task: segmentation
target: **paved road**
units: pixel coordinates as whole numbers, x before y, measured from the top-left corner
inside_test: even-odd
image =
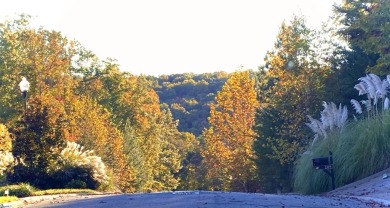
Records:
[[[130,208],[134,207],[139,208],[228,208],[295,208],[299,207],[310,208],[326,208],[330,207],[353,208],[374,207],[373,203],[365,203],[361,201],[349,198],[326,197],[314,196],[290,195],[249,194],[245,193],[217,192],[198,191],[189,191],[185,192],[170,192],[160,193],[138,194],[105,195],[101,196],[80,196],[68,197],[60,196],[56,198],[25,206],[26,207],[56,207],[77,208],[81,207],[88,208],[104,208],[108,207],[112,208],[123,207]]]

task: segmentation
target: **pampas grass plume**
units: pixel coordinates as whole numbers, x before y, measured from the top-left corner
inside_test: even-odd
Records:
[[[362,108],[360,104],[357,100],[353,99],[351,99],[351,103],[355,110],[357,114],[362,114]]]

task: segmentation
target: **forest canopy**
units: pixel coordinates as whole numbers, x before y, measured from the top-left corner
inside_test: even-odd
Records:
[[[84,188],[128,192],[144,192],[199,189],[252,192],[291,192],[318,193],[326,190],[326,182],[319,180],[307,163],[314,154],[322,154],[333,147],[336,167],[342,167],[344,147],[356,155],[369,142],[372,155],[360,158],[353,167],[340,169],[336,185],[341,186],[385,168],[388,164],[389,138],[383,129],[389,129],[388,120],[389,60],[389,44],[390,2],[386,0],[344,0],[342,4],[335,6],[334,19],[319,29],[308,28],[304,17],[295,16],[289,21],[282,22],[273,47],[265,54],[264,63],[257,69],[238,69],[233,73],[219,72],[198,74],[192,73],[165,75],[157,77],[132,74],[119,66],[114,59],[102,60],[75,40],[70,40],[59,32],[30,26],[28,15],[21,15],[19,19],[5,21],[0,25],[0,182],[6,184],[27,183],[41,189],[56,188]],[[30,87],[23,97],[18,86],[23,77],[27,79]],[[359,131],[360,138],[351,142],[351,135]],[[368,166],[367,160],[381,159],[377,164]],[[378,133],[373,136],[364,131],[367,127]],[[302,186],[305,179],[310,179],[310,186]],[[343,125],[335,127],[337,121]]]

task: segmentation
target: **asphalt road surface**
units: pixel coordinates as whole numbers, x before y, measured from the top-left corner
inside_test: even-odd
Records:
[[[86,208],[104,208],[108,207],[113,208],[165,208],[255,208],[315,208],[327,208],[331,207],[350,208],[355,208],[378,207],[378,205],[361,201],[353,198],[330,197],[320,196],[288,195],[255,194],[228,192],[191,191],[190,191],[185,191],[181,192],[170,192],[156,193],[134,194],[128,194],[88,196],[59,196],[50,200],[43,200],[23,207],[56,207],[77,208],[81,207]]]

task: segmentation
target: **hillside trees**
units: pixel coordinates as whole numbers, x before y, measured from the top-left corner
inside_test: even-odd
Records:
[[[160,102],[168,105],[172,113],[174,119],[179,120],[178,129],[182,132],[191,132],[196,136],[200,136],[203,129],[208,127],[207,119],[209,116],[210,110],[209,105],[214,101],[217,91],[219,91],[230,75],[225,72],[215,72],[213,73],[195,74],[191,73],[181,74],[165,75],[152,79],[158,83],[154,87],[160,98]]]
[[[262,186],[262,191],[268,192],[283,191],[290,191],[293,163],[297,156],[308,143],[308,137],[307,130],[304,124],[306,120],[306,115],[310,115],[318,109],[323,98],[324,82],[329,72],[329,66],[322,64],[315,46],[313,40],[313,32],[305,26],[304,20],[299,17],[294,17],[290,24],[284,23],[282,25],[276,41],[274,51],[268,52],[265,59],[266,63],[264,69],[259,74],[259,98],[262,105],[258,111],[256,119],[256,131],[258,135],[255,145],[256,153],[258,157],[257,163],[259,171],[260,182]]]
[[[86,50],[76,42],[69,41],[58,32],[41,29],[37,30],[28,27],[28,19],[24,17],[14,22],[8,22],[1,27],[0,70],[1,89],[3,94],[0,104],[3,111],[1,118],[10,125],[17,120],[19,109],[23,109],[23,100],[17,86],[21,75],[25,75],[30,82],[29,103],[33,104],[37,97],[45,98],[47,103],[54,102],[60,111],[49,115],[49,120],[54,119],[53,115],[61,114],[64,121],[63,126],[54,126],[55,132],[61,132],[61,139],[78,142],[88,150],[94,150],[113,174],[115,186],[124,191],[137,191],[134,182],[136,177],[136,171],[129,161],[131,159],[125,151],[126,141],[123,136],[124,125],[128,120],[143,143],[145,150],[142,154],[149,159],[148,173],[151,172],[148,177],[153,181],[154,190],[169,190],[177,187],[177,179],[173,176],[180,166],[180,162],[177,148],[173,144],[172,140],[179,138],[180,133],[170,135],[169,131],[177,131],[176,125],[170,125],[173,121],[168,112],[160,110],[158,97],[145,78],[120,72],[116,64],[110,60],[100,62],[92,52]],[[15,146],[14,151],[23,150],[23,144]],[[158,185],[169,181],[169,185]],[[19,132],[20,126],[12,132]],[[168,175],[173,180],[167,180]]]
[[[250,71],[245,71],[241,72],[236,72],[229,78],[216,98],[216,104],[211,105],[209,121],[210,127],[203,131],[204,142],[204,146],[201,151],[207,171],[207,177],[212,188],[219,189],[237,191],[252,191],[251,186],[256,177],[256,167],[254,161],[255,156],[252,147],[255,135],[253,130],[255,111],[258,106],[254,84],[254,79],[250,77]]]
[[[174,175],[181,167],[177,147],[174,145],[176,140],[181,139],[181,133],[177,131],[177,126],[170,115],[170,112],[161,110],[159,104],[159,99],[152,87],[152,83],[143,76],[135,76],[128,73],[122,73],[114,62],[106,61],[101,68],[97,68],[95,72],[84,71],[89,78],[83,80],[82,86],[85,91],[83,93],[99,95],[95,99],[103,108],[111,112],[110,117],[113,122],[120,132],[123,132],[123,150],[126,155],[126,163],[134,170],[134,180],[129,182],[135,191],[153,191],[170,190],[178,187],[178,180]]]

